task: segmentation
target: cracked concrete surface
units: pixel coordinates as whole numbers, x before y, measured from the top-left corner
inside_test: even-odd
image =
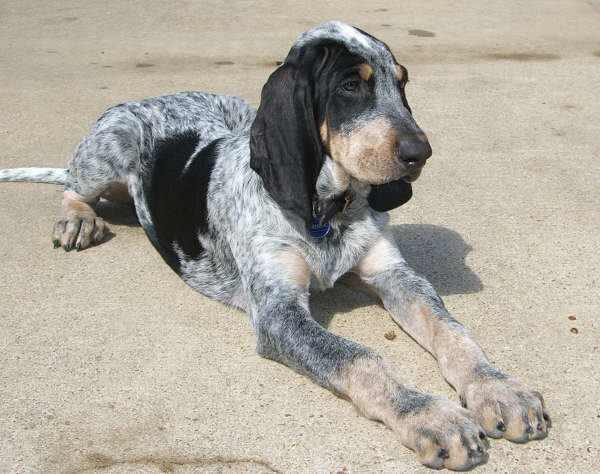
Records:
[[[200,90],[240,95],[257,106],[262,85],[299,33],[330,18],[347,21],[386,41],[411,74],[408,96],[416,118],[431,140],[434,154],[414,188],[414,200],[391,215],[394,232],[409,261],[438,287],[453,315],[468,327],[499,369],[519,377],[544,394],[554,425],[547,440],[521,445],[492,440],[489,461],[476,472],[590,472],[599,468],[598,282],[600,148],[597,136],[600,119],[600,1],[462,2],[283,2],[97,2],[4,0],[0,6],[0,167],[64,166],[72,149],[101,112],[117,102],[182,90]],[[257,357],[246,316],[193,292],[165,265],[147,241],[130,208],[106,203],[100,209],[114,235],[100,246],[70,255],[52,248],[49,234],[59,211],[61,188],[49,185],[0,183],[0,473],[262,472],[428,472],[385,426],[362,418],[345,402],[281,365]],[[335,332],[376,349],[421,389],[458,399],[442,379],[432,358],[396,327],[382,309],[367,298],[340,286],[311,300],[315,317]],[[391,329],[398,335],[391,341],[383,336]]]

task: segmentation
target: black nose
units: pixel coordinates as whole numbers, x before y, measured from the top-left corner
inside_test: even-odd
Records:
[[[404,138],[399,141],[397,148],[398,148],[398,157],[407,167],[414,168],[422,167],[427,159],[431,156],[432,152],[429,142],[424,136],[414,136],[416,137]]]

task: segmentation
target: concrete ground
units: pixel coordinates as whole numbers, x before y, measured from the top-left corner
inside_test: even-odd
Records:
[[[2,0],[0,7],[0,167],[64,166],[74,147],[103,109],[117,102],[182,90],[201,90],[241,95],[257,106],[262,85],[299,33],[330,18],[347,21],[384,40],[410,72],[409,99],[418,122],[429,136],[435,153],[415,187],[413,201],[392,213],[393,230],[409,261],[437,286],[451,312],[469,328],[499,369],[511,373],[543,393],[554,425],[547,439],[520,446],[500,439],[491,443],[489,462],[476,472],[591,472],[600,469],[599,304],[600,184],[600,1],[456,2],[443,1],[217,2]],[[388,428],[359,416],[349,404],[281,365],[258,357],[245,315],[193,292],[166,266],[146,238],[130,208],[106,204],[99,207],[114,235],[101,245],[79,253],[52,249],[49,233],[58,214],[61,188],[49,184],[0,184],[0,473],[260,472],[427,472]],[[420,388],[457,399],[439,375],[435,361],[394,325],[383,309],[342,286],[313,297],[312,310],[333,331],[376,349]],[[395,329],[398,337],[387,341],[383,333]]]

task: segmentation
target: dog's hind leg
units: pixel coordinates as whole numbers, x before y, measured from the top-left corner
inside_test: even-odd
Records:
[[[91,197],[86,197],[70,189],[65,189],[62,202],[62,215],[56,223],[53,230],[53,236],[52,240],[55,248],[61,246],[67,251],[74,248],[81,250],[101,241],[106,231],[106,226],[102,218],[97,216],[95,210],[95,206],[99,199],[99,196]]]
[[[56,248],[60,246],[68,251],[74,248],[80,250],[101,242],[108,229],[103,219],[96,214],[95,207],[101,197],[110,201],[122,203],[129,203],[133,201],[126,184],[118,181],[113,181],[102,186],[103,190],[84,195],[67,186],[63,194],[62,206],[62,213],[53,230],[53,243]]]
[[[93,132],[82,140],[75,150],[69,163],[69,174],[63,195],[61,216],[54,227],[52,240],[55,248],[61,246],[67,251],[74,249],[81,250],[101,242],[108,228],[103,219],[96,214],[96,205],[101,197],[121,202],[131,201],[125,179],[124,164],[135,160],[137,147],[127,143],[135,139],[125,133],[120,136],[112,130],[102,130],[102,133]]]
[[[101,189],[108,187],[104,192],[96,191],[90,191],[89,186],[83,187],[71,173],[78,170],[70,163],[71,169],[47,168],[17,168],[0,170],[0,181],[9,182],[33,182],[65,185],[62,204],[62,215],[54,227],[52,239],[55,247],[61,246],[67,251],[73,248],[82,249],[100,241],[105,233],[106,227],[102,219],[97,216],[94,208],[101,194],[108,199],[123,202],[130,198],[127,192],[127,187],[120,183],[113,183],[103,184],[94,188]],[[84,193],[79,189],[84,188]]]
[[[109,184],[104,182],[103,175],[98,173],[96,182],[90,183],[89,179],[84,178],[87,173],[81,171],[81,163],[77,156],[77,149],[69,163],[70,178],[65,186],[61,207],[61,215],[53,229],[52,241],[55,248],[60,247],[67,251],[74,249],[81,250],[100,242],[104,236],[107,229],[106,225],[101,217],[97,216],[95,208],[102,194]]]

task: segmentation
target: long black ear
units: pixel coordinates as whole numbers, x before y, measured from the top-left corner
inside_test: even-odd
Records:
[[[380,185],[373,185],[367,199],[371,207],[375,210],[381,212],[385,212],[405,204],[412,196],[412,185],[402,180],[398,180],[392,182]]]
[[[313,102],[313,85],[312,70],[284,63],[269,78],[262,91],[261,102],[251,129],[250,148],[250,167],[261,176],[266,189],[273,199],[284,209],[294,212],[310,226],[312,214],[312,200],[318,175],[324,160],[324,154],[315,119],[315,110]]]

